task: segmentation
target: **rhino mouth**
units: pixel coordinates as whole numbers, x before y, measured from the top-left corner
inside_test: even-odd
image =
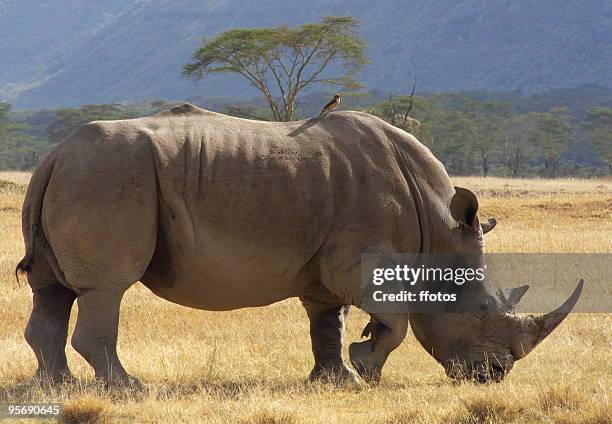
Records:
[[[478,383],[499,382],[504,378],[508,371],[507,369],[502,366],[498,364],[478,364],[472,371],[471,380],[472,380]]]
[[[513,366],[510,364],[503,365],[496,361],[494,362],[485,361],[472,363],[469,366],[464,363],[462,364],[454,361],[446,367],[446,373],[449,378],[458,381],[463,381],[467,380],[482,384],[494,382],[501,382]]]

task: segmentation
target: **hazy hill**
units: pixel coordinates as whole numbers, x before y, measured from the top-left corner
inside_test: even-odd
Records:
[[[308,2],[293,0],[240,1],[236,0],[108,0],[101,2],[78,0],[0,0],[0,100],[7,100],[23,107],[42,107],[156,98],[182,99],[198,95],[211,96],[250,95],[238,78],[218,77],[198,84],[181,78],[180,66],[187,61],[203,35],[213,35],[228,28],[293,24],[315,21],[326,15],[351,14],[364,20],[362,33],[369,43],[369,55],[373,62],[360,77],[371,88],[400,90],[409,86],[416,74],[420,91],[494,90],[499,91],[521,90],[529,92],[596,83],[612,88],[612,2],[608,0],[402,0],[374,2],[370,0],[312,0]]]

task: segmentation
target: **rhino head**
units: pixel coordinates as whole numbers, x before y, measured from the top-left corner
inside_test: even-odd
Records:
[[[519,316],[514,313],[515,307],[529,287],[525,286],[507,290],[496,290],[484,283],[469,299],[472,304],[468,312],[450,310],[446,313],[432,314],[413,313],[409,315],[410,324],[416,337],[421,344],[445,369],[448,376],[454,379],[472,379],[479,382],[501,381],[513,366],[515,362],[528,354],[562,322],[576,304],[583,287],[582,279],[571,296],[556,310],[542,316]],[[478,203],[475,195],[468,190],[456,187],[456,192],[450,204],[450,214],[459,224],[453,231],[454,250],[461,252],[483,252],[483,235],[495,226],[495,219],[481,225],[478,218]],[[470,255],[476,257],[483,255]]]

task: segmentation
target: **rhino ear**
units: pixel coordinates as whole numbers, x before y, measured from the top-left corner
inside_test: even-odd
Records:
[[[516,306],[527,291],[529,289],[529,285],[525,285],[519,287],[508,289],[503,289],[502,292],[505,302],[508,311],[513,312]]]
[[[464,188],[459,187],[455,187],[455,193],[449,206],[451,215],[458,222],[468,227],[474,227],[477,222],[478,201],[474,193]]]

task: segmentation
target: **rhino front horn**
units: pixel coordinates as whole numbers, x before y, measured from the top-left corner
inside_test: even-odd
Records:
[[[558,309],[540,317],[535,317],[531,316],[525,317],[516,317],[519,323],[519,339],[513,348],[513,355],[515,359],[519,359],[525,356],[539,344],[543,340],[564,320],[574,307],[580,296],[585,282],[581,279],[578,285],[570,297]]]

